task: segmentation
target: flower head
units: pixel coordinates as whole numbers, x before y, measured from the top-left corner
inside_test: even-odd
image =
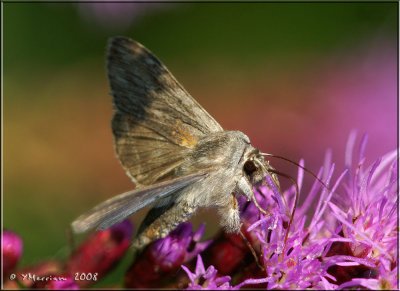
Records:
[[[221,277],[217,276],[217,270],[212,265],[205,269],[202,259],[200,255],[198,255],[196,264],[195,273],[193,273],[185,266],[181,266],[187,274],[190,280],[187,290],[227,290],[232,289],[229,283],[231,279],[230,276],[225,276]]]
[[[390,152],[367,167],[364,154],[367,138],[365,135],[359,147],[359,158],[354,166],[352,162],[353,151],[351,142],[347,150],[346,166],[351,174],[344,186],[344,190],[336,196],[336,203],[329,203],[330,209],[338,224],[338,236],[343,240],[335,246],[338,253],[370,261],[373,267],[364,272],[358,271],[357,280],[352,282],[368,282],[365,280],[378,280],[383,287],[389,285],[393,288],[397,288],[397,284],[393,285],[393,270],[397,268],[398,251],[397,246],[398,241],[397,218],[396,212],[398,200],[397,195],[398,191],[397,186],[398,169],[397,164],[397,152]],[[340,282],[345,282],[348,278],[344,280],[343,275],[338,278]],[[349,273],[344,271],[339,274]]]
[[[230,286],[231,276],[218,276],[218,271],[211,264],[206,270],[203,261],[200,255],[198,255],[194,274],[185,266],[181,266],[188,276],[190,281],[188,285],[187,290],[238,290],[245,285],[258,284],[264,283],[268,280],[264,279],[249,279],[245,280],[241,283],[235,286]]]
[[[246,234],[254,249],[260,252],[262,259],[261,264],[264,272],[253,272],[253,276],[241,276],[246,268],[231,268],[230,256],[226,256],[226,263],[230,268],[224,269],[224,258],[215,256],[218,260],[210,260],[214,263],[206,271],[200,257],[197,263],[196,272],[192,273],[183,266],[190,279],[188,289],[206,289],[210,288],[235,289],[247,284],[266,283],[267,289],[339,289],[351,287],[377,289],[397,289],[398,271],[397,248],[398,237],[396,212],[397,206],[397,156],[395,152],[389,153],[366,167],[364,153],[367,138],[363,138],[360,147],[359,159],[354,168],[351,163],[352,150],[346,154],[347,167],[331,185],[334,175],[335,165],[330,163],[330,155],[328,155],[324,166],[319,172],[316,180],[308,194],[297,207],[291,225],[287,223],[295,203],[296,187],[291,187],[281,194],[273,182],[266,180],[268,187],[263,186],[255,190],[257,201],[263,207],[267,214],[261,213],[254,204],[241,201],[241,214]],[[236,286],[231,286],[229,276],[219,278],[215,266],[222,266],[223,274],[248,279]],[[223,240],[215,242],[207,252],[216,245],[231,249],[232,245],[228,236]],[[301,190],[303,182],[303,170],[300,166],[297,183]]]
[[[152,285],[156,282],[160,280],[167,275],[179,270],[181,265],[189,261],[206,248],[212,241],[199,242],[205,230],[205,226],[201,225],[197,231],[193,232],[191,223],[186,222],[180,224],[177,228],[164,238],[158,240],[149,245],[139,256],[128,270],[125,277],[125,286],[131,288],[147,288],[155,286],[159,287],[159,285]]]
[[[149,253],[151,258],[162,270],[167,271],[178,268],[182,263],[190,260],[207,247],[210,242],[198,242],[204,233],[205,227],[203,223],[196,232],[192,232],[192,227],[190,223],[182,223],[164,239],[160,239],[154,242],[149,249]]]

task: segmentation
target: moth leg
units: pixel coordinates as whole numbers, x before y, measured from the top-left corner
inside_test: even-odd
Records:
[[[219,213],[222,219],[221,221],[221,225],[223,226],[225,231],[229,233],[239,233],[241,225],[240,218],[239,205],[234,193],[232,193],[229,201],[226,205],[219,208]]]
[[[133,243],[133,247],[138,250],[141,250],[151,242],[157,239],[165,237],[167,235],[180,223],[187,220],[195,211],[197,208],[190,205],[183,201],[176,204],[170,205],[153,209],[150,212],[146,217],[144,223],[152,221],[149,226],[145,225],[140,227],[141,231],[135,239]]]
[[[238,189],[238,192],[244,195],[247,199],[247,201],[252,201],[260,212],[266,215],[268,215],[268,214],[259,204],[257,200],[253,190],[252,185],[248,180],[247,178],[243,177],[238,181],[236,188],[237,191]]]
[[[234,192],[238,192],[242,194],[246,197],[247,201],[251,201],[254,194],[251,183],[249,181],[246,177],[242,176],[239,180],[236,186],[236,188]]]

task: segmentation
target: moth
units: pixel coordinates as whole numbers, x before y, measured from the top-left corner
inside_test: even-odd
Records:
[[[136,185],[135,189],[109,199],[77,218],[72,224],[72,230],[76,233],[81,233],[94,228],[98,230],[105,229],[121,221],[145,206],[154,205],[143,220],[133,245],[140,250],[154,240],[164,237],[180,223],[187,220],[201,207],[213,207],[217,209],[220,219],[220,224],[226,232],[239,233],[241,224],[237,198],[241,194],[258,205],[253,192],[253,186],[261,183],[268,174],[279,188],[279,183],[274,170],[261,152],[252,146],[248,137],[240,131],[225,131],[209,113],[197,103],[154,54],[137,42],[125,37],[114,37],[109,40],[107,56],[107,70],[115,112],[112,121],[112,129],[116,154],[123,168]]]

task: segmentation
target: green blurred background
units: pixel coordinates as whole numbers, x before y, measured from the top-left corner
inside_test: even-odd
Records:
[[[213,3],[160,4],[156,3],[58,3],[4,3],[4,63],[3,67],[4,143],[3,226],[21,234],[24,241],[23,265],[32,264],[47,258],[63,258],[67,244],[65,230],[74,218],[97,203],[133,187],[114,155],[110,125],[112,107],[105,71],[105,47],[109,36],[125,35],[141,42],[158,56],[185,87],[226,129],[237,129],[246,132],[255,145],[264,151],[286,156],[297,161],[303,157],[311,170],[318,171],[327,148],[332,148],[334,159],[341,165],[344,158],[344,146],[351,129],[371,134],[367,154],[373,159],[396,146],[397,70],[397,3]],[[274,161],[280,170],[295,175],[297,169]],[[145,211],[134,215],[134,222],[139,222]]]

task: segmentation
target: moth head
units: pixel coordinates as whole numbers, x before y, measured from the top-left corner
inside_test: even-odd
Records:
[[[275,170],[269,163],[269,161],[266,161],[262,155],[260,154],[258,150],[255,150],[253,154],[250,154],[243,166],[243,171],[246,176],[252,185],[263,184],[267,175],[270,175],[275,184],[279,189],[279,181],[277,175],[275,174]]]

